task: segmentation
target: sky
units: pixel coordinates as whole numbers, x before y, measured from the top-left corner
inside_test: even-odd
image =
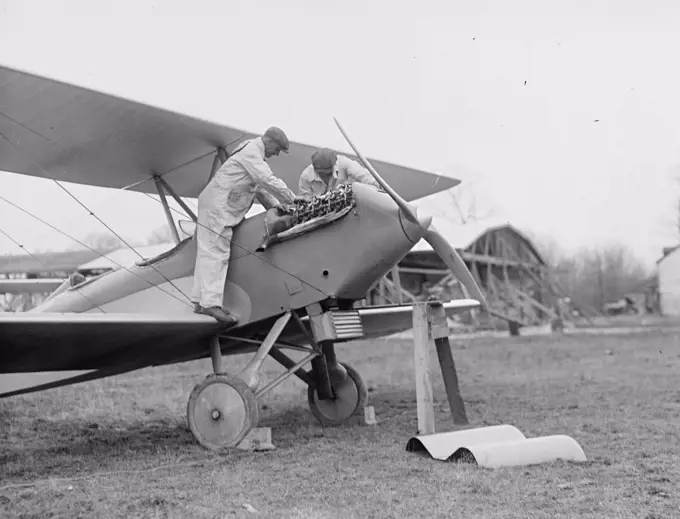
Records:
[[[479,214],[505,219],[530,235],[550,240],[566,250],[624,242],[650,268],[663,248],[680,241],[676,228],[676,202],[680,194],[680,74],[675,57],[680,46],[680,4],[676,1],[459,1],[453,0],[406,2],[391,0],[327,2],[301,1],[182,1],[0,0],[0,63],[255,132],[277,124],[293,140],[348,150],[332,119],[338,117],[365,155],[454,176],[463,181],[457,188],[468,202],[474,197]],[[1,195],[78,238],[107,230],[53,182],[0,172]],[[71,185],[67,186],[90,210],[127,239],[140,239],[165,222],[160,204],[144,195]],[[62,249],[75,244],[0,199],[0,229],[33,252]],[[446,193],[421,202],[426,212],[456,214]],[[0,253],[21,252],[16,245],[0,232]]]

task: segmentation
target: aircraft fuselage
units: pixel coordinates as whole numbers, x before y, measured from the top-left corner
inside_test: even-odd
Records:
[[[224,307],[237,316],[241,324],[253,323],[295,309],[329,299],[358,300],[407,253],[422,234],[418,227],[402,219],[398,208],[389,195],[371,186],[356,183],[352,186],[357,206],[339,220],[286,241],[272,245],[262,252],[254,252],[265,236],[264,213],[245,219],[234,231],[229,270],[225,286]],[[108,312],[182,314],[194,311],[190,300],[196,256],[196,243],[193,237],[184,240],[172,250],[148,262],[140,262],[130,268],[119,268],[64,291],[35,308],[31,312]]]

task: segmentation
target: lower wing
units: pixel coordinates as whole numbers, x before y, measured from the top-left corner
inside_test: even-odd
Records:
[[[191,360],[208,354],[211,337],[218,333],[220,325],[209,316],[194,314],[183,316],[169,316],[148,314],[104,313],[0,313],[0,397],[4,397],[118,374],[154,365]]]
[[[211,339],[220,331],[221,325],[210,317],[197,314],[167,316],[150,314],[48,313],[0,313],[0,398],[111,376],[147,367],[189,361],[209,355]],[[412,328],[413,305],[394,305],[357,309],[363,325],[363,340],[394,334]],[[480,307],[478,300],[462,299],[442,304],[448,316]],[[307,316],[301,319],[310,332]],[[240,334],[237,328],[229,330],[230,335]],[[287,329],[282,335],[289,336],[293,330]],[[230,355],[229,346],[222,353]],[[264,322],[250,324],[267,326]]]
[[[360,308],[358,310],[362,321],[364,333],[364,338],[368,339],[381,337],[408,330],[413,327],[412,317],[413,305],[392,305],[388,306]],[[480,304],[477,300],[469,299],[457,299],[443,304],[447,317],[451,317],[456,314],[479,308]]]

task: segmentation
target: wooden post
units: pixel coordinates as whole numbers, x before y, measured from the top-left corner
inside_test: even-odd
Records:
[[[440,366],[454,425],[468,425],[469,423],[466,415],[465,406],[460,393],[459,384],[451,347],[448,337],[449,333],[445,309],[440,301],[430,302],[430,312],[431,332],[437,351]]]
[[[391,271],[392,279],[396,293],[396,302],[401,305],[403,301],[403,295],[400,278],[398,265],[395,265]]]
[[[414,365],[417,405],[418,435],[431,434],[435,433],[435,425],[432,387],[430,369],[430,359],[428,306],[428,302],[416,302],[413,306],[413,328],[414,350]]]
[[[440,301],[416,302],[413,309],[415,381],[416,385],[418,428],[418,435],[434,434],[435,430],[434,403],[431,376],[430,345],[434,343],[437,353],[454,425],[459,426],[469,425],[464,403],[461,397],[455,364],[448,337],[449,333],[446,313]]]

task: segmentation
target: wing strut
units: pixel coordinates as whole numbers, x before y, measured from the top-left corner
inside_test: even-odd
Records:
[[[181,240],[174,221],[171,214],[170,210],[161,181],[159,176],[155,175],[154,180],[156,187],[162,203],[165,214],[176,244],[179,244]]]
[[[176,193],[172,188],[168,182],[162,177],[157,177],[163,187],[184,210],[196,223],[198,219],[196,215],[188,206]]]
[[[230,155],[224,147],[218,147],[216,156],[215,156],[209,177],[208,181],[212,180],[213,177],[220,167],[226,162]]]

